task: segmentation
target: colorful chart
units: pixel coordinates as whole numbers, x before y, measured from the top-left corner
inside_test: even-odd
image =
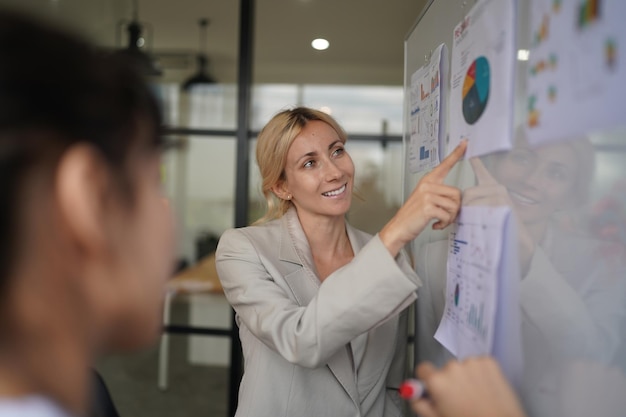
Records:
[[[490,86],[490,70],[488,61],[484,56],[480,56],[471,64],[467,71],[464,81],[462,93],[462,99],[463,115],[466,122],[471,125],[477,122],[486,108],[489,96]]]
[[[578,20],[577,24],[579,29],[582,29],[588,26],[595,21],[599,19],[600,15],[600,0],[587,0],[578,6]]]

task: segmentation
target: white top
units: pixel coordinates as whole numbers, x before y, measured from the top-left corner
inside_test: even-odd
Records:
[[[46,397],[33,395],[20,398],[4,398],[0,399],[0,417],[73,417],[54,402]]]

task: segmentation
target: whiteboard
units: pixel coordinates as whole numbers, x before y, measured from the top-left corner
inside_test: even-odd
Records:
[[[520,260],[519,304],[523,374],[516,389],[528,414],[536,417],[581,416],[626,416],[626,209],[626,126],[613,126],[609,129],[584,132],[579,137],[549,145],[535,146],[516,140],[513,150],[486,156],[483,160],[510,199],[511,206],[531,248],[519,246]],[[430,360],[440,366],[455,357],[433,338],[444,310],[449,229],[435,232],[428,228],[410,246],[418,274],[424,283],[416,303],[415,362]],[[426,5],[405,39],[404,97],[404,196],[408,195],[425,173],[411,173],[407,159],[410,127],[408,96],[412,74],[427,63],[432,52],[443,42],[452,52],[453,30],[474,5],[475,1],[433,0]],[[527,119],[526,77],[529,61],[517,61],[513,110],[516,138],[521,135],[520,127]],[[530,1],[519,0],[516,5],[517,49],[530,49]],[[465,160],[449,174],[445,182],[465,190],[476,185],[473,170]],[[598,112],[616,111],[609,108],[598,108]],[[526,164],[524,169],[513,169],[521,163]],[[449,130],[448,117],[444,129]]]

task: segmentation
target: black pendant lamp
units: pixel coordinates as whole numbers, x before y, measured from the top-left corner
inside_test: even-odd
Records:
[[[184,91],[189,91],[193,86],[212,84],[216,83],[216,80],[207,72],[208,58],[204,52],[206,47],[206,28],[209,22],[207,18],[199,19],[200,37],[200,42],[198,54],[196,58],[198,69],[196,73],[190,77],[183,83],[182,87]]]
[[[158,76],[162,75],[162,70],[158,64],[158,62],[140,48],[146,43],[145,38],[141,35],[144,29],[144,25],[138,21],[138,5],[137,0],[133,0],[133,16],[131,21],[121,21],[118,25],[117,35],[121,30],[120,26],[124,26],[128,34],[128,45],[124,48],[119,50],[118,53],[128,56],[131,60],[135,61],[145,74],[151,76]]]

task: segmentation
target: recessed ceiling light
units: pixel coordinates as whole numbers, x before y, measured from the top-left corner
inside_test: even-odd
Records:
[[[322,112],[327,113],[325,114],[331,115],[332,113],[332,109],[330,107],[326,106],[321,106],[319,110]]]
[[[529,58],[529,52],[531,51],[524,49],[519,49],[517,53],[517,59],[521,61],[527,61]]]
[[[326,39],[318,38],[319,39],[314,39],[311,44],[314,49],[319,50],[324,50],[328,48],[329,47],[329,43]]]

